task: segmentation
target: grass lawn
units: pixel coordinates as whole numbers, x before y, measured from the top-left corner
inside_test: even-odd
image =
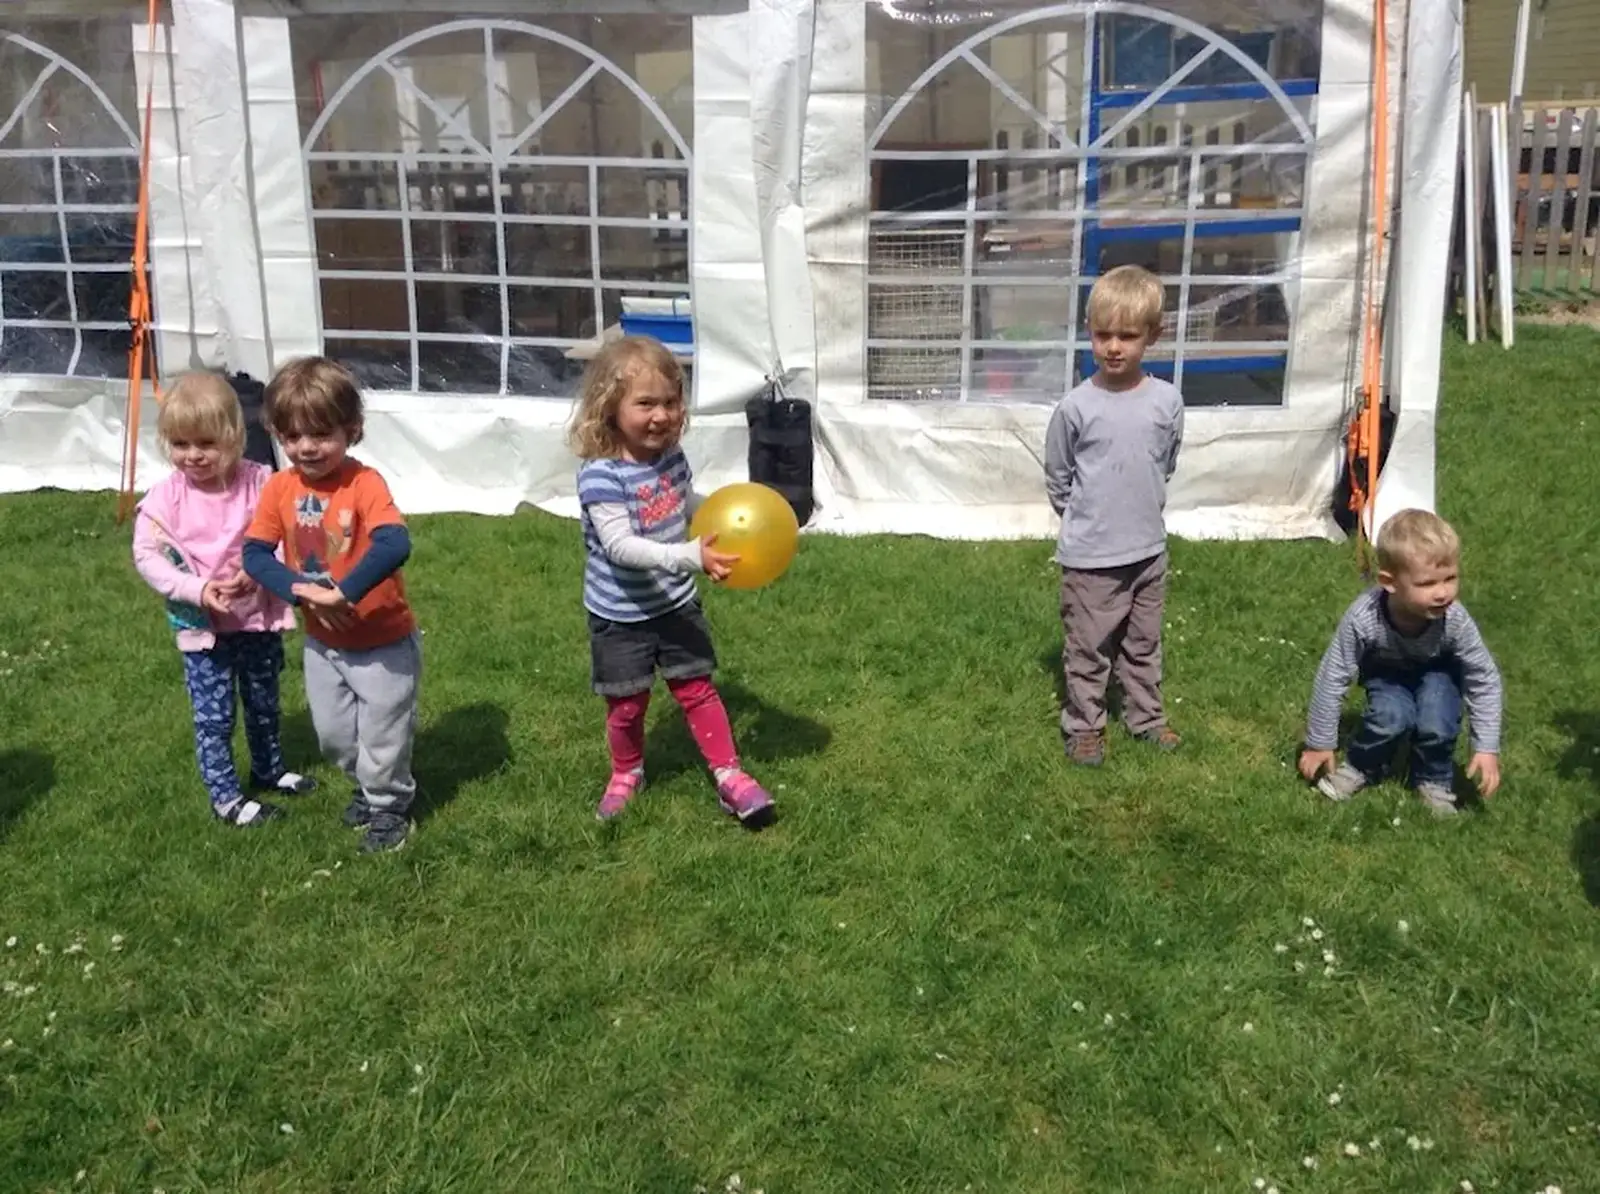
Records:
[[[591,817],[605,772],[601,703],[589,693],[576,526],[546,516],[418,518],[409,581],[426,632],[419,831],[400,855],[360,860],[334,774],[281,824],[246,833],[211,824],[195,768],[178,662],[157,599],[138,582],[106,495],[0,497],[0,1054],[0,1189],[22,1191],[722,1191],[737,1172],[747,1191],[1250,1191],[1255,1177],[1289,1191],[1592,1190],[1600,1169],[1600,558],[1594,547],[1600,334],[1531,328],[1513,352],[1448,343],[1439,489],[1466,542],[1465,596],[1507,674],[1506,789],[1483,814],[1437,824],[1395,786],[1336,807],[1295,782],[1291,767],[1317,656],[1360,581],[1349,544],[1174,544],[1167,692],[1186,750],[1161,758],[1118,734],[1102,772],[1070,771],[1056,733],[1057,584],[1045,545],[811,538],[786,580],[762,594],[710,593],[727,698],[749,763],[781,801],[780,824],[752,837],[721,817],[671,702],[659,692],[649,739],[654,786],[618,826]],[[285,681],[290,761],[314,757],[296,659]]]

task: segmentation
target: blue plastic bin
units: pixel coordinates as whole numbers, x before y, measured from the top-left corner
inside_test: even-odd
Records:
[[[693,343],[692,321],[689,315],[670,315],[636,314],[623,312],[620,323],[624,335],[640,335],[653,337],[666,344],[687,346]]]

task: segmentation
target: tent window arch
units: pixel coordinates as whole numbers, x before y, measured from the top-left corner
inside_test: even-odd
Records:
[[[537,25],[517,21],[467,20],[425,25],[366,54],[363,40],[394,33],[393,20],[335,18],[294,21],[296,68],[308,106],[302,144],[309,176],[325,352],[349,364],[371,389],[566,396],[576,380],[573,350],[618,322],[625,296],[687,298],[689,290],[690,121],[693,76],[686,23],[619,22],[605,27],[606,45],[590,44],[594,23],[553,17]]]
[[[1149,358],[1153,372],[1178,379],[1191,403],[1265,405],[1281,403],[1298,286],[1298,254],[1315,112],[1321,4],[1310,0],[1274,9],[1216,0],[1181,5],[1078,1],[1025,12],[976,30],[935,31],[920,74],[885,92],[896,96],[868,137],[873,199],[869,234],[867,360],[869,397],[900,400],[1052,402],[1091,369],[1083,302],[1094,279],[1117,264],[1140,263],[1161,276],[1168,292],[1164,334]],[[905,53],[904,47],[878,46],[879,63]],[[880,22],[879,38],[895,35]]]
[[[0,29],[0,372],[93,377],[126,377],[128,362],[130,273],[138,198],[139,139],[130,122],[135,108],[131,47],[125,22],[51,22],[29,22],[28,35]]]

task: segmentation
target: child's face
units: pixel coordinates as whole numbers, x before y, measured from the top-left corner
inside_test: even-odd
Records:
[[[337,428],[325,431],[294,428],[280,438],[284,451],[300,474],[308,480],[316,481],[335,472],[345,460],[351,441],[351,434],[346,428]]]
[[[228,471],[229,460],[227,451],[213,439],[202,436],[184,436],[171,439],[168,445],[171,462],[191,483],[202,488],[209,488],[220,485],[224,480]]]
[[[1429,621],[1443,618],[1459,594],[1459,561],[1412,562],[1392,573],[1380,571],[1378,579],[1381,587],[1390,594],[1391,604],[1403,614],[1420,620]]]
[[[619,404],[616,415],[616,424],[625,454],[633,460],[651,460],[677,443],[683,429],[685,414],[684,398],[679,388],[656,372],[641,370],[630,379],[628,391]]]
[[[1152,329],[1120,321],[1093,328],[1091,332],[1093,355],[1099,370],[1106,380],[1112,383],[1131,382],[1140,379],[1142,360],[1154,336]]]

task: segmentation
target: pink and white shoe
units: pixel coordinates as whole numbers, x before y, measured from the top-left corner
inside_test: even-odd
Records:
[[[596,809],[596,819],[603,822],[609,821],[621,815],[643,786],[644,778],[642,772],[619,772],[613,774]]]
[[[743,827],[759,829],[771,823],[775,816],[775,806],[771,797],[752,777],[741,769],[723,774],[716,782],[720,807],[728,814],[737,818]]]

